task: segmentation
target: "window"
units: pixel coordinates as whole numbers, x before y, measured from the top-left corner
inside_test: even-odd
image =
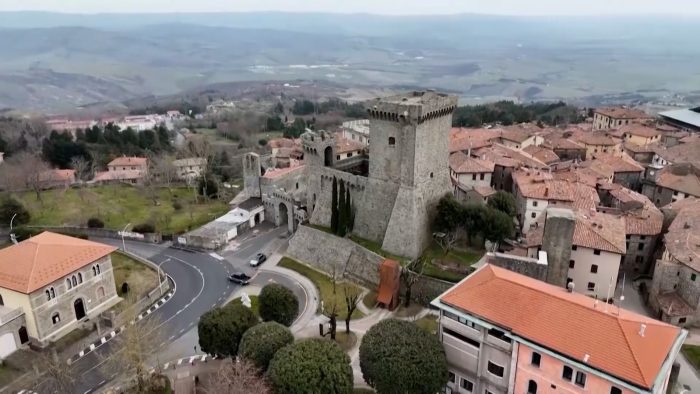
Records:
[[[45,294],[47,299],[47,301],[51,300],[51,296],[49,290],[47,290],[49,289],[45,290]]]
[[[573,372],[572,368],[568,366],[564,366],[563,368],[562,377],[564,380],[570,381],[572,380]]]
[[[622,394],[622,390],[620,388],[612,386],[610,390],[610,394]]]
[[[537,384],[533,380],[529,380],[527,394],[536,394],[537,392]]]
[[[531,212],[531,217],[534,218],[536,218],[536,214],[534,211],[532,214]]]
[[[389,145],[391,146],[395,145],[395,137],[389,137],[388,142]]]
[[[487,368],[488,372],[494,375],[499,377],[503,377],[504,373],[504,367],[500,366],[489,361],[487,365]]]
[[[643,250],[645,245],[643,243],[639,243],[638,246],[638,251],[642,251]]]
[[[448,379],[450,383],[455,383],[456,379],[456,375],[452,372],[449,372],[449,374]]]
[[[479,342],[463,335],[447,328],[443,328],[443,334],[447,334],[453,337],[474,347],[478,349],[480,346]]]
[[[71,279],[72,283],[73,286],[77,286],[78,282],[77,284],[77,279],[75,275],[73,275]]]
[[[591,282],[588,282],[587,286],[587,290],[590,291],[595,291],[595,283]]]
[[[594,264],[592,266],[591,264],[590,272],[593,273],[597,273],[598,271],[598,266]]]
[[[472,180],[476,180],[477,176],[478,175],[474,174],[472,176]]]
[[[71,290],[70,289],[72,288],[72,284],[70,278],[66,278],[66,285],[67,289]]]
[[[78,282],[80,285],[83,281],[82,273],[78,273]]]
[[[570,260],[569,263],[569,268],[574,268],[575,266],[575,262],[574,260]]]
[[[346,157],[349,158],[353,156],[352,152],[348,153],[347,153]]]
[[[644,241],[646,237],[647,236],[642,235],[639,237],[640,241]]]
[[[499,339],[506,342],[511,343],[511,339],[505,335],[505,333],[499,330],[495,329],[489,329],[488,332],[489,335]]]
[[[336,158],[336,160],[340,160],[340,155],[337,155]]]
[[[96,268],[97,274],[100,274],[101,272],[100,265],[98,264],[96,264]]]
[[[538,205],[538,201],[533,201],[532,204],[533,207],[537,207]]]
[[[52,324],[54,324],[54,325],[60,322],[60,316],[58,312],[57,312],[53,314],[51,318],[52,320]]]
[[[687,319],[684,317],[678,319],[678,324],[682,324],[686,323]]]
[[[96,267],[94,266],[92,266],[93,277],[94,276],[98,275],[97,274],[96,271]]]
[[[55,298],[56,297],[54,288],[52,287],[51,287],[45,291],[46,297],[47,295],[47,300],[50,301],[50,300]]]
[[[432,172],[431,171],[429,175],[431,179],[432,178],[434,177],[434,173]]]
[[[572,245],[572,249],[573,251],[577,250],[577,245]]]
[[[601,251],[597,249],[594,249],[594,255],[600,255],[601,253]]]
[[[696,275],[694,272],[692,275],[691,273],[691,281],[695,281],[697,276]]]
[[[466,379],[462,378],[460,382],[460,387],[466,391],[469,392],[473,392],[474,386],[474,384],[470,381]]]
[[[581,387],[585,387],[586,381],[586,374],[580,371],[577,371],[576,373],[575,384],[581,386]]]
[[[484,180],[485,176],[485,174],[481,173],[480,176],[480,180]]]
[[[539,367],[540,365],[541,360],[541,356],[539,353],[533,352],[531,358],[531,364],[534,366]]]

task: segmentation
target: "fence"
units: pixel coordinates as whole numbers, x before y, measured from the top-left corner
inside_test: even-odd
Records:
[[[145,234],[100,228],[77,227],[71,226],[24,226],[28,229],[52,231],[69,235],[84,235],[90,237],[122,239],[127,239],[131,241],[138,241],[150,243],[162,243],[162,235],[159,233],[147,233]]]

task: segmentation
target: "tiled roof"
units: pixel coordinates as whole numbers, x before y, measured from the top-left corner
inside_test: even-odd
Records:
[[[576,212],[576,222],[573,239],[573,243],[578,246],[607,251],[612,253],[625,254],[626,252],[625,221],[620,217],[609,214],[594,212],[588,212],[580,210]]]
[[[450,155],[449,160],[450,169],[459,174],[464,173],[489,173],[494,171],[494,163],[490,161],[467,156],[467,155],[461,152],[457,152]]]
[[[629,142],[625,142],[623,145],[625,149],[631,152],[636,153],[653,153],[658,149],[658,145],[657,144],[653,144],[639,145]]]
[[[541,146],[529,145],[522,150],[531,155],[535,158],[541,161],[546,164],[548,164],[559,161],[559,157],[557,156],[555,152],[550,149]]]
[[[117,248],[90,241],[49,232],[44,232],[17,244],[0,250],[0,287],[10,289],[24,294],[28,294],[53,282],[113,252]]]
[[[342,137],[336,136],[336,154],[342,154],[350,152],[359,151],[364,149],[365,145],[359,142]]]
[[[147,165],[147,158],[143,157],[128,157],[122,156],[124,157],[119,157],[111,161],[107,166],[127,166],[138,165],[143,166]]]
[[[657,300],[661,308],[666,315],[674,317],[679,316],[687,316],[695,314],[695,309],[685,302],[685,300],[675,291],[657,295]]]
[[[496,193],[496,189],[495,191],[491,186],[475,186],[473,189],[474,191],[483,197],[488,197]]]
[[[690,267],[696,271],[700,271],[700,200],[696,199],[687,199],[688,201],[681,200],[666,207],[676,210],[677,214],[664,237],[665,247],[674,258],[680,262]]]
[[[459,138],[450,140],[449,145],[449,152],[451,153],[460,151],[464,152],[468,152],[470,150],[474,150],[485,147],[491,146],[491,142],[489,140],[477,139],[472,138],[469,136],[465,136]]]
[[[594,155],[594,162],[599,161],[604,163],[611,168],[614,173],[637,172],[643,172],[645,168],[625,153],[620,154],[622,155],[602,154],[598,153]]]
[[[700,152],[700,141],[695,140],[692,142],[679,144],[668,148],[662,147],[658,147],[655,151],[656,154],[672,163],[693,163],[700,164],[700,155],[697,153]]]
[[[656,185],[676,191],[682,192],[696,197],[700,197],[700,180],[698,176],[700,170],[689,164],[676,164],[663,168],[659,173],[656,179]]]
[[[564,180],[572,182],[579,182],[591,187],[595,188],[597,186],[599,177],[598,174],[593,175],[584,170],[579,168],[570,167],[559,171],[553,172],[553,179],[560,180]]]
[[[628,382],[646,389],[652,389],[664,363],[682,334],[680,328],[613,306],[608,306],[582,294],[573,292],[488,264],[483,267],[449,290],[434,302],[452,307],[499,326],[517,336]],[[644,334],[639,334],[643,323],[645,325]]]
[[[630,108],[618,107],[610,107],[606,108],[598,108],[594,110],[594,112],[610,117],[618,119],[648,119],[652,118],[651,116],[642,111]]]
[[[614,175],[614,171],[612,167],[607,163],[601,160],[588,160],[580,163],[580,167],[579,170],[583,172],[592,176],[595,176],[599,179],[611,179]]]
[[[38,174],[38,180],[42,182],[57,181],[70,182],[75,181],[75,170],[70,169],[64,170],[56,169],[44,171]]]
[[[610,136],[608,133],[596,131],[581,131],[575,133],[571,138],[578,142],[586,145],[597,146],[613,146],[617,145],[620,141]]]
[[[579,143],[568,138],[553,138],[545,141],[542,145],[546,147],[549,147],[553,149],[566,150],[581,150],[586,148]]]
[[[521,143],[525,141],[532,135],[522,129],[511,128],[501,130],[500,134],[500,138],[510,141],[514,142]]]
[[[116,181],[123,180],[135,180],[140,179],[144,177],[144,173],[140,170],[117,170],[113,171],[96,172],[92,182]]]
[[[546,164],[524,152],[517,149],[513,149],[499,144],[494,144],[490,147],[483,148],[473,151],[475,155],[487,159],[502,167],[515,167],[524,166],[532,168],[547,168]]]
[[[662,133],[661,132],[652,127],[649,127],[645,125],[640,124],[634,124],[623,125],[617,129],[624,134],[629,134],[646,138],[650,138],[658,136]]]
[[[287,138],[275,138],[277,139],[272,139],[268,141],[267,146],[271,148],[291,148],[300,144],[300,140],[296,140]]]

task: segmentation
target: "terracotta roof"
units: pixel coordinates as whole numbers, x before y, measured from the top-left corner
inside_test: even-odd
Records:
[[[580,143],[585,145],[598,146],[613,146],[617,145],[620,141],[612,137],[608,133],[602,132],[584,131],[580,131],[575,133],[571,138]]]
[[[653,153],[658,149],[658,145],[653,143],[652,144],[640,145],[629,142],[625,142],[623,145],[625,149],[634,153]]]
[[[660,294],[657,296],[657,300],[661,308],[665,314],[673,317],[680,316],[687,316],[695,314],[695,309],[690,306],[675,290],[664,294]]]
[[[595,188],[597,186],[599,177],[598,174],[593,175],[584,170],[579,168],[570,167],[559,171],[553,172],[553,179],[560,180],[564,180],[572,182],[579,182],[591,187]]]
[[[501,130],[500,134],[500,138],[510,141],[514,142],[521,143],[525,141],[533,135],[521,129],[509,128],[504,130]]]
[[[36,236],[9,247],[0,250],[0,287],[6,288],[25,294],[29,294],[113,252],[117,248],[107,245],[49,232],[44,232]]]
[[[38,174],[38,179],[40,182],[59,181],[67,182],[71,182],[75,181],[75,170],[70,169],[62,170],[56,169],[44,171]]]
[[[688,199],[689,201],[679,201],[673,204],[677,213],[675,218],[669,227],[667,232],[664,236],[665,247],[676,260],[690,267],[696,271],[700,271],[700,200],[696,199]]]
[[[584,161],[579,164],[580,165],[579,170],[586,174],[597,177],[599,179],[604,179],[608,180],[613,178],[614,174],[614,171],[611,165],[601,160],[587,160],[589,161]]]
[[[643,172],[645,168],[625,153],[618,155],[595,153],[592,162],[599,161],[604,163],[611,168],[614,173]]]
[[[287,138],[278,138],[276,139],[272,139],[268,141],[267,146],[271,148],[291,148],[300,144],[300,142],[301,141]]]
[[[652,388],[663,364],[682,333],[680,328],[613,306],[608,306],[582,294],[569,292],[562,288],[545,283],[511,271],[487,264],[445,293],[436,302],[453,307],[497,325],[513,334],[596,369],[646,389]],[[646,325],[644,335],[640,335],[641,324]]]
[[[695,140],[692,142],[675,145],[669,148],[659,147],[654,152],[661,157],[672,163],[695,163],[700,165],[700,155],[697,154],[700,152],[700,141]]]
[[[584,146],[579,143],[568,138],[552,138],[545,141],[542,145],[546,147],[549,147],[553,149],[564,150],[585,150],[585,146]]]
[[[576,212],[576,223],[574,232],[573,243],[578,246],[607,251],[612,253],[625,254],[626,252],[625,222],[622,218],[614,215],[604,213],[590,212],[580,210]]]
[[[649,119],[653,117],[642,111],[630,108],[618,107],[609,107],[607,108],[598,108],[594,110],[594,112],[606,116],[613,118],[620,119]]]
[[[138,165],[143,166],[147,165],[147,158],[143,157],[126,157],[124,156],[116,158],[109,163],[108,162],[108,166],[129,166]]]
[[[481,196],[484,197],[488,197],[495,194],[498,191],[494,190],[491,186],[476,186],[472,189]]]
[[[639,124],[630,124],[622,126],[617,129],[624,134],[629,134],[646,138],[651,138],[662,135],[661,132],[652,127],[649,127],[645,125]]]
[[[490,161],[472,157],[469,157],[465,154],[461,152],[457,152],[449,155],[449,164],[451,169],[458,174],[465,173],[490,173],[494,171],[494,163]]]
[[[675,165],[667,166],[660,171],[656,179],[656,185],[676,191],[682,192],[696,197],[700,197],[700,180],[698,176],[700,170],[689,164],[677,164]]]
[[[117,170],[113,171],[96,172],[92,182],[114,181],[125,180],[129,180],[140,179],[144,177],[144,173],[140,170]]]
[[[559,161],[559,157],[557,156],[555,152],[550,149],[541,146],[529,145],[522,150],[527,153],[546,164],[548,164]]]
[[[547,168],[546,164],[526,153],[517,149],[513,149],[499,144],[494,144],[490,147],[482,148],[472,152],[475,156],[479,156],[483,159],[487,159],[502,167],[515,167],[524,166],[532,168]]]
[[[365,149],[365,145],[359,142],[342,137],[336,135],[336,154],[342,154],[350,152],[359,151]]]

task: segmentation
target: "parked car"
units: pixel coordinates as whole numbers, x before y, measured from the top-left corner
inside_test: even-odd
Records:
[[[243,285],[248,285],[250,281],[252,278],[246,274],[241,272],[234,272],[233,274],[229,275],[228,280],[235,283]]]
[[[259,253],[250,261],[250,265],[254,267],[255,267],[263,263],[267,258],[264,253]]]

